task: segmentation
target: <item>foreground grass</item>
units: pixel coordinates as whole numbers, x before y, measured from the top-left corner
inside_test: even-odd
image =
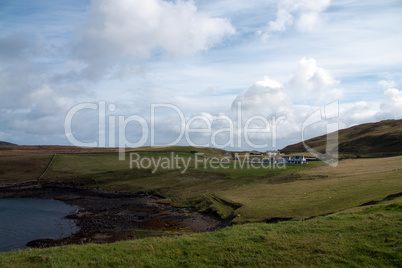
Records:
[[[181,266],[194,267],[211,266],[220,267],[247,266],[251,267],[264,266],[284,266],[379,267],[390,266],[397,267],[402,265],[402,249],[401,245],[402,233],[402,199],[399,198],[381,205],[372,206],[362,211],[350,213],[342,213],[333,216],[321,217],[306,221],[290,222],[283,222],[276,224],[255,223],[233,226],[217,232],[187,235],[176,237],[151,238],[100,245],[91,244],[43,249],[34,249],[0,254],[0,267],[7,267],[156,267],[166,267]]]

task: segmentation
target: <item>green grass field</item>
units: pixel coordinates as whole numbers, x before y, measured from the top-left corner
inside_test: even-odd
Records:
[[[232,226],[216,232],[186,235],[175,237],[147,238],[101,245],[91,244],[67,246],[43,249],[31,249],[14,252],[0,253],[0,267],[179,267],[259,267],[263,266],[314,267],[400,267],[402,263],[402,248],[401,244],[402,234],[402,197],[366,208],[362,208],[356,212],[346,212],[331,216],[317,218],[306,221],[297,221],[281,222],[276,224],[256,223]]]
[[[242,205],[232,201],[230,197],[224,199],[216,194],[218,192],[235,189],[251,184],[275,184],[294,180],[298,177],[294,173],[303,170],[308,170],[323,163],[315,162],[308,165],[301,165],[273,166],[257,164],[251,164],[244,162],[224,162],[220,165],[218,161],[184,152],[136,152],[132,158],[127,152],[126,161],[119,161],[117,154],[58,154],[41,182],[56,181],[72,182],[77,185],[88,187],[94,187],[121,192],[133,192],[144,191],[161,195],[167,199],[162,201],[177,206],[194,207],[199,211],[214,211],[224,218],[231,216],[237,208]],[[179,160],[177,165],[162,165],[163,161],[175,162],[176,156]],[[130,163],[133,159],[137,161],[130,167]],[[187,163],[186,167],[180,163]]]
[[[119,161],[117,154],[58,154],[43,181],[63,181],[86,187],[93,187],[120,192],[133,192],[144,191],[158,194],[165,197],[161,202],[184,207],[193,207],[202,212],[213,211],[223,218],[235,216],[234,223],[267,221],[272,218],[284,218],[301,219],[322,214],[335,212],[356,206],[372,200],[380,200],[391,194],[402,192],[401,171],[402,156],[376,159],[353,159],[340,161],[338,167],[334,168],[318,162],[312,162],[306,165],[269,166],[241,164],[234,162],[225,162],[220,166],[216,160],[207,159],[181,150],[178,152],[135,152],[133,159],[137,162],[130,167],[130,157],[128,152],[125,161]],[[166,160],[173,164],[175,157],[188,164],[185,169],[183,165],[160,165]],[[209,161],[215,161],[212,166]]]

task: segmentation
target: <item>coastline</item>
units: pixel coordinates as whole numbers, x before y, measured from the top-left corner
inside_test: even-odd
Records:
[[[225,227],[225,223],[215,218],[196,212],[189,208],[180,208],[158,203],[161,198],[157,196],[149,195],[143,192],[128,194],[109,192],[98,189],[90,189],[56,183],[51,183],[39,185],[35,182],[27,182],[11,185],[4,185],[0,187],[0,198],[20,198],[29,197],[51,199],[62,201],[68,204],[75,205],[81,208],[75,213],[66,217],[74,220],[81,230],[65,238],[56,240],[50,239],[39,239],[26,243],[30,247],[41,248],[73,244],[96,243],[108,243],[151,236],[180,235],[186,233],[214,231]]]

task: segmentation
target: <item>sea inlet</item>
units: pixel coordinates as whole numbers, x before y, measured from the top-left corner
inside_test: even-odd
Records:
[[[37,239],[49,238],[50,239],[60,239],[66,237],[79,230],[79,228],[72,219],[66,219],[65,216],[76,212],[79,207],[67,204],[61,201],[51,199],[33,198],[6,198],[0,200],[0,251],[9,251],[27,248],[27,242]]]

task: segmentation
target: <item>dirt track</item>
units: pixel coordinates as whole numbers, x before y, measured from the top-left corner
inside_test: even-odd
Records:
[[[38,186],[27,184],[21,184],[12,186],[0,188],[0,198],[25,197],[56,199],[80,207],[76,214],[67,216],[69,219],[74,219],[79,227],[80,231],[66,238],[58,240],[41,239],[29,242],[27,245],[31,247],[42,247],[57,246],[69,244],[96,243],[105,243],[148,236],[163,235],[163,231],[169,231],[169,235],[178,235],[182,233],[212,231],[225,227],[223,222],[208,216],[197,213],[187,208],[177,208],[156,203],[159,198],[155,196],[150,196],[144,193],[128,194],[121,194],[53,184]]]

